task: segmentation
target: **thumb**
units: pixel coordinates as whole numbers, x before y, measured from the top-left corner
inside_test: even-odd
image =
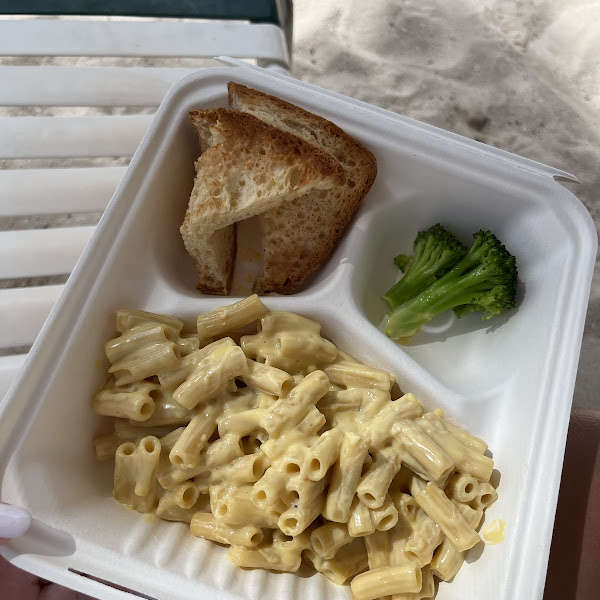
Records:
[[[29,528],[31,524],[31,514],[25,509],[2,503],[0,503],[0,538],[15,538],[24,534]]]

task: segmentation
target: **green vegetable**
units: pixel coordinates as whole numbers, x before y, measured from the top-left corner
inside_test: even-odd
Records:
[[[409,299],[415,297],[461,260],[467,253],[467,249],[454,235],[443,228],[439,223],[417,235],[413,245],[414,256],[400,254],[394,258],[394,262],[405,275],[393,286],[386,293],[382,298],[394,309]]]
[[[412,261],[414,257],[413,255],[399,254],[394,259],[394,263],[404,274],[408,266]]]
[[[404,340],[411,337],[419,331],[422,326],[441,313],[452,309],[459,318],[472,311],[483,312],[482,321],[515,307],[517,280],[517,270],[515,257],[511,255],[495,236],[488,231],[480,231],[474,235],[475,241],[465,257],[446,273],[426,287],[417,295],[405,301],[391,312],[384,331],[391,338]]]

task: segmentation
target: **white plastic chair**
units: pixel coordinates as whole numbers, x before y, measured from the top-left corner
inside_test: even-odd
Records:
[[[56,216],[92,212],[92,223],[107,205],[152,118],[152,114],[171,85],[198,66],[68,66],[17,64],[30,61],[30,57],[131,57],[151,59],[210,58],[224,54],[243,59],[253,59],[260,65],[286,71],[290,67],[289,42],[292,2],[276,2],[282,18],[278,24],[231,21],[151,20],[111,20],[92,18],[54,18],[0,17],[0,57],[23,57],[0,60],[0,118],[0,215],[0,402],[64,286],[64,282],[94,231],[94,225],[31,229],[32,215],[45,215],[56,222]],[[125,107],[126,114],[72,116],[82,110],[73,108],[68,116],[13,116],[17,107],[32,107],[33,114],[40,107]]]

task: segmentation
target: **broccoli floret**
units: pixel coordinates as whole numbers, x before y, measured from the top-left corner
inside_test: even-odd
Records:
[[[394,258],[394,262],[405,275],[383,295],[383,299],[394,309],[409,299],[415,297],[460,261],[467,253],[467,249],[458,239],[439,224],[437,224],[424,231],[420,232],[415,239],[413,246],[414,256],[401,254]]]
[[[472,311],[483,312],[482,320],[486,320],[515,306],[517,281],[517,270],[515,257],[511,255],[493,234],[488,231],[480,231],[474,235],[475,241],[465,257],[449,271],[430,285],[418,295],[408,300],[391,312],[384,331],[391,339],[411,338],[425,324],[438,315],[447,310],[453,309],[459,318]]]
[[[394,259],[394,263],[404,274],[409,264],[410,264],[414,257],[413,255],[399,254]]]

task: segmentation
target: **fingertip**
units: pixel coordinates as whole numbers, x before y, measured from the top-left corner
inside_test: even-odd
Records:
[[[24,534],[29,528],[31,524],[31,516],[29,512],[21,507],[16,507],[6,504],[0,504],[0,538],[5,538],[9,539],[18,537]]]

